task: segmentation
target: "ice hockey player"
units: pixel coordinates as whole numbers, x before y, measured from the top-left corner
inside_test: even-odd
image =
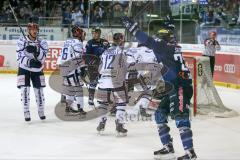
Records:
[[[63,77],[63,84],[66,88],[67,91],[69,86],[70,87],[75,87],[75,94],[66,93],[66,113],[70,115],[75,114],[85,115],[86,113],[83,109],[83,89],[82,87],[83,83],[81,79],[81,73],[82,75],[84,71],[85,73],[85,65],[83,61],[82,61],[78,67],[72,71],[65,77]],[[61,69],[61,65],[69,61],[71,61],[77,58],[81,60],[81,58],[83,54],[83,43],[82,45],[83,30],[77,25],[73,25],[71,30],[72,32],[72,38],[67,39],[64,43],[62,50],[58,59],[58,63],[60,66],[60,71]],[[73,109],[72,105],[74,101],[77,105],[77,110]]]
[[[176,44],[176,39],[172,30],[171,30],[165,26],[161,29],[159,31],[155,39],[143,32],[139,29],[137,23],[132,22],[128,17],[122,17],[121,19],[123,24],[126,29],[136,37],[138,41],[146,44],[148,48],[152,49],[156,57],[158,62],[162,62],[166,66],[168,67],[168,71],[163,77],[166,82],[171,82],[174,87],[172,91],[168,94],[169,98],[169,102],[162,106],[156,111],[155,115],[155,119],[158,125],[158,130],[161,141],[164,147],[160,150],[154,152],[154,156],[159,159],[170,158],[174,158],[174,151],[172,139],[169,133],[170,129],[167,124],[167,117],[169,114],[175,119],[176,125],[179,130],[183,146],[186,153],[185,155],[177,158],[179,160],[191,160],[197,158],[193,148],[192,132],[189,117],[189,110],[190,100],[192,96],[193,91],[192,86],[192,81],[191,76],[189,70],[186,66],[182,56],[181,47]]]
[[[92,30],[92,39],[87,42],[86,47],[86,53],[88,57],[87,60],[88,67],[90,79],[89,90],[88,88],[89,93],[89,97],[88,102],[89,105],[94,105],[94,99],[95,89],[97,85],[97,79],[99,74],[98,71],[99,64],[100,60],[99,58],[106,49],[110,47],[109,42],[101,37],[101,29],[98,27],[94,27]]]
[[[99,104],[100,104],[99,109],[107,110],[109,107],[110,95],[113,94],[114,99],[116,106],[117,111],[116,114],[116,122],[115,120],[116,126],[117,136],[126,136],[127,134],[127,129],[124,128],[125,112],[126,104],[127,102],[125,86],[126,66],[126,56],[123,49],[124,45],[124,37],[122,33],[115,33],[113,36],[113,45],[104,52],[101,57],[101,63],[99,68],[99,72],[101,76],[98,82],[99,84],[97,95]],[[100,117],[100,121],[98,127],[97,126],[97,131],[101,133],[105,129],[105,125],[107,120],[107,117],[108,116],[104,115]]]
[[[154,67],[154,64],[157,64],[156,58],[152,50],[148,48],[143,44],[139,43],[137,47],[133,47],[127,50],[127,63],[136,66],[135,71],[136,69],[137,73],[132,73],[137,75],[134,77],[130,74],[132,74],[130,71],[128,77],[130,78],[128,81],[128,86],[134,85],[134,92],[136,91],[141,92],[140,96],[134,108],[135,110],[140,111],[140,115],[144,117],[150,117],[151,115],[146,112],[146,107],[147,109],[149,104],[149,100],[151,97],[152,91],[155,87],[155,84],[152,83],[151,78],[155,76],[152,74],[158,74],[159,77],[159,73],[154,73],[149,71],[147,67]],[[137,64],[141,64],[147,66],[146,69],[142,68],[143,69],[137,68],[136,63]],[[135,78],[135,82],[133,79],[131,78]]]
[[[61,98],[60,102],[63,103],[67,103],[66,100],[66,96],[63,94],[61,94]],[[86,32],[84,31],[82,32],[82,36],[80,40],[83,44],[84,39],[85,41],[86,36]],[[60,64],[61,56],[59,56],[58,59],[57,64],[59,65]],[[83,46],[83,52],[85,55],[86,51],[86,50]],[[86,75],[86,72],[85,73]]]
[[[48,45],[46,41],[38,37],[39,27],[40,26],[36,23],[28,23],[27,27],[28,35],[25,37],[20,37],[18,41],[17,42],[17,53],[18,69],[17,86],[21,91],[21,99],[24,112],[25,121],[31,121],[30,110],[29,112],[30,98],[30,79],[32,82],[36,99],[36,101],[38,108],[38,114],[41,120],[47,119],[46,118],[44,112],[45,103],[45,99],[43,89],[44,86],[45,88],[45,79],[43,71],[44,63],[48,49]]]

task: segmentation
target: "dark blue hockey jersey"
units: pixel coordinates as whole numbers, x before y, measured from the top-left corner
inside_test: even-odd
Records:
[[[98,57],[101,56],[101,55],[106,49],[110,47],[109,42],[106,40],[101,38],[100,41],[96,41],[95,39],[92,39],[87,42],[86,49],[86,54],[92,54]]]
[[[192,80],[191,75],[189,70],[186,66],[182,56],[181,47],[177,45],[169,44],[168,43],[164,41],[159,39],[155,39],[149,36],[145,33],[141,31],[137,31],[135,36],[140,42],[145,44],[148,48],[152,49],[159,63],[161,62],[165,65],[164,66],[168,68],[167,72],[163,75],[164,80],[173,83],[174,85],[187,86],[192,85]]]

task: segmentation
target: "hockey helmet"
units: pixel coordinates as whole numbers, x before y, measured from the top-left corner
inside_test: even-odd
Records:
[[[96,32],[100,34],[101,34],[101,30],[100,27],[93,27],[92,30],[92,32]]]
[[[83,31],[79,25],[73,25],[71,30],[72,32],[73,37],[76,37],[81,39],[83,34]]]
[[[160,39],[167,41],[165,42],[171,42],[169,43],[176,42],[176,39],[174,33],[171,29],[163,28],[161,28],[157,33],[155,36]]]
[[[113,40],[114,44],[118,45],[122,45],[124,41],[124,35],[121,33],[115,33],[113,36]]]
[[[212,31],[211,33],[210,31],[210,36],[212,36],[216,37],[217,35],[218,34],[214,31]]]
[[[27,28],[29,30],[35,29],[39,30],[39,25],[36,23],[28,23]]]

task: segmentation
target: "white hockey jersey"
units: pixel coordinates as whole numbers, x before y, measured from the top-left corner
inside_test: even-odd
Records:
[[[162,69],[158,67],[159,65],[159,63],[158,63],[155,55],[152,50],[144,46],[140,46],[142,47],[133,48],[129,48],[126,53],[127,57],[127,63],[131,64],[135,64],[137,66],[137,64],[145,64],[140,66],[146,66],[146,70],[142,70],[143,68],[141,67],[136,67],[136,69],[138,73],[138,78],[141,74],[144,77],[149,79],[149,81],[151,81],[150,85],[147,87],[151,89],[151,90],[155,88],[155,82],[159,79],[163,79],[160,77],[162,77],[160,72],[161,70]],[[137,84],[136,86],[135,84],[134,90],[144,91],[141,85]]]
[[[18,66],[21,68],[25,69],[29,71],[35,72],[39,72],[43,69],[44,65],[43,65],[46,58],[46,56],[48,52],[48,45],[45,39],[38,38],[34,41],[32,41],[27,37],[26,36],[27,40],[23,37],[20,37],[18,41],[17,42],[17,48],[16,53],[17,51],[17,56]],[[26,51],[26,47],[29,45],[36,46],[40,53],[38,57],[37,56],[37,60],[41,62],[42,63],[42,67],[40,68],[30,68],[30,60],[33,59],[34,59],[34,57],[33,53],[29,53]]]
[[[109,48],[101,55],[101,63],[99,67],[99,72],[101,75],[101,77],[98,82],[99,82],[99,87],[102,88],[115,88],[122,87],[125,81],[125,77],[127,72],[127,67],[126,58],[127,58],[124,50],[118,46],[113,46]]]
[[[57,63],[58,65],[63,64],[63,63],[72,59],[81,57],[84,51],[83,47],[83,43],[77,39],[71,38],[69,39],[68,39],[64,42],[64,46],[63,46],[60,54],[58,58]]]

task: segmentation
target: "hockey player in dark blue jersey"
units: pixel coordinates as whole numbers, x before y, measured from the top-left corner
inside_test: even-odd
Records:
[[[133,23],[128,17],[122,17],[121,19],[123,24],[126,29],[136,37],[136,39],[142,43],[146,44],[148,48],[152,49],[159,63],[162,62],[164,66],[168,68],[168,71],[163,76],[164,82],[168,81],[173,85],[173,89],[169,93],[168,95],[163,98],[159,105],[159,107],[155,113],[155,119],[158,126],[158,132],[162,143],[164,147],[160,150],[154,152],[155,159],[170,159],[175,158],[174,154],[174,150],[171,137],[169,133],[170,129],[167,124],[168,120],[168,115],[175,119],[176,125],[179,130],[183,146],[186,153],[184,156],[176,158],[179,160],[191,160],[197,158],[193,148],[192,132],[189,117],[189,112],[190,100],[192,96],[193,92],[192,85],[192,81],[189,69],[186,66],[182,56],[181,47],[177,45],[174,35],[173,31],[165,26],[157,33],[155,39],[143,32],[139,29],[137,23]]]
[[[89,66],[88,68],[89,72],[90,79],[89,92],[89,99],[88,101],[89,105],[94,105],[94,101],[93,103],[94,98],[95,90],[97,83],[97,78],[99,74],[98,72],[98,68],[100,60],[99,58],[106,49],[110,47],[109,42],[106,40],[102,38],[100,38],[101,34],[101,29],[98,27],[96,27],[92,29],[92,33],[93,39],[89,40],[86,45],[86,54],[89,55],[86,62]]]

